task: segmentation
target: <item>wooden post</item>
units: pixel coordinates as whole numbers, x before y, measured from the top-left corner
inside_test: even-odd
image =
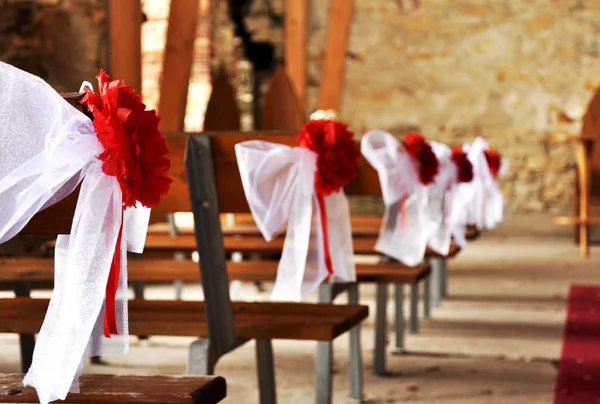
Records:
[[[285,64],[287,74],[292,84],[293,89],[302,106],[306,105],[307,57],[307,35],[308,7],[307,0],[286,0],[285,7]]]
[[[138,94],[141,94],[142,86],[141,71],[141,31],[142,17],[140,0],[110,0],[109,5],[109,26],[110,48],[110,65],[108,69],[112,79],[119,79],[124,81],[128,85],[132,86]]]
[[[588,232],[589,228],[589,208],[590,186],[590,166],[589,168],[590,143],[583,140],[576,143],[576,151],[579,186],[579,228],[580,250],[581,256],[586,258],[589,257],[589,236]]]
[[[194,48],[198,18],[199,0],[179,0],[171,1],[165,51],[163,64],[158,111],[161,116],[160,129],[164,131],[183,131],[187,102],[188,88],[193,64]],[[125,3],[130,0],[120,0]]]
[[[321,86],[318,104],[318,109],[332,109],[338,111],[341,103],[341,97],[344,78],[345,62],[349,39],[353,4],[353,0],[331,0],[328,38],[326,48],[326,56],[321,78]]]

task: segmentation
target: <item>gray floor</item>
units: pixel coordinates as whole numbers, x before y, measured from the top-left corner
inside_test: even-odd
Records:
[[[523,219],[508,225],[468,246],[457,260],[450,263],[449,297],[441,306],[432,310],[432,319],[422,322],[420,335],[407,335],[408,354],[388,357],[389,377],[374,378],[366,368],[365,392],[371,403],[464,403],[468,404],[503,403],[547,403],[551,401],[556,370],[554,360],[559,359],[567,293],[570,283],[600,283],[600,247],[592,248],[592,257],[586,261],[579,258],[577,249],[570,242],[567,231],[559,230],[554,234],[535,235],[536,222],[542,228],[548,224],[534,218],[528,225]],[[88,366],[86,371],[93,372],[156,374],[181,374],[185,372],[188,338],[165,338],[153,337],[149,341],[139,342],[133,337],[131,353],[122,357],[106,358],[109,364],[104,366]],[[313,402],[314,352],[316,343],[276,341],[274,345],[276,361],[279,402],[300,404]],[[228,403],[252,403],[257,401],[253,343],[229,355],[217,365],[217,372],[228,379]],[[334,403],[346,403],[348,389],[347,372],[347,337],[340,337],[335,344]],[[0,372],[18,372],[17,336],[0,334]],[[373,343],[373,324],[371,316],[363,328],[362,337],[365,366],[370,366]],[[250,285],[244,285],[236,293],[240,299],[261,300],[269,297],[265,294],[258,294]],[[172,299],[173,291],[171,287],[155,287],[147,291],[148,298]],[[373,309],[374,287],[364,285],[361,289],[361,301]],[[184,289],[184,299],[201,299],[200,286],[190,285]],[[389,320],[393,319],[393,307],[390,301]],[[390,342],[393,337],[390,324]]]

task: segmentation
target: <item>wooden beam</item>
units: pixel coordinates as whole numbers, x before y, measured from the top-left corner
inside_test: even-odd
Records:
[[[352,13],[354,2],[353,0],[332,0],[330,8],[329,30],[326,48],[326,55],[321,77],[321,85],[318,103],[318,109],[332,109],[338,111],[341,103],[341,97],[344,79],[345,62],[349,39]]]
[[[161,117],[160,130],[165,131],[183,131],[187,102],[188,88],[192,69],[197,26],[198,20],[199,0],[178,0],[171,2],[162,74],[158,112]]]
[[[308,0],[286,0],[285,9],[285,60],[286,70],[294,91],[302,106],[306,104],[307,52],[307,33],[308,11]]]
[[[109,7],[109,26],[110,48],[110,66],[107,67],[112,79],[119,79],[124,81],[128,85],[132,86],[138,94],[141,94],[142,87],[141,70],[141,32],[142,16],[140,0],[110,0]]]

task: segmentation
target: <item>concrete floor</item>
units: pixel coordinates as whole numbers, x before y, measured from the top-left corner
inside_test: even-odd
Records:
[[[373,315],[362,328],[363,358],[365,365],[365,391],[370,403],[442,403],[446,404],[551,403],[556,369],[556,361],[559,357],[568,288],[571,283],[600,283],[597,265],[600,260],[600,249],[593,248],[590,260],[579,259],[577,248],[565,237],[531,237],[525,231],[507,236],[502,229],[494,234],[488,234],[468,246],[450,265],[449,298],[432,311],[432,319],[422,322],[420,334],[407,336],[408,354],[388,356],[389,377],[373,377],[370,372],[373,343]],[[100,373],[183,374],[186,368],[187,348],[192,339],[156,337],[140,342],[134,336],[131,351],[127,356],[106,358],[108,365],[87,366],[86,371]],[[313,403],[314,342],[275,341],[274,346],[276,360],[279,403]],[[254,345],[250,343],[224,358],[217,366],[217,373],[225,377],[228,383],[228,403],[258,403],[254,358]],[[335,343],[334,403],[346,403],[348,390],[347,371],[347,337],[342,336]],[[18,355],[17,336],[0,334],[0,372],[18,372]],[[239,299],[261,300],[269,297],[265,294],[257,294],[251,286],[244,285],[238,292]],[[173,292],[171,287],[153,287],[148,292],[148,298],[172,298]],[[374,286],[361,286],[361,302],[370,305],[374,314]],[[185,288],[184,299],[201,299],[200,286],[190,285]],[[390,300],[389,319],[393,318],[393,308]],[[390,323],[390,342],[393,335]]]

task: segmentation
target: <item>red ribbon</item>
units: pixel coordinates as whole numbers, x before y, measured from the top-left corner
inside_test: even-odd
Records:
[[[323,248],[325,256],[325,262],[328,274],[333,276],[333,268],[329,246],[328,230],[327,221],[327,215],[325,202],[324,195],[320,193],[317,193],[317,199],[319,207],[320,215],[320,221],[323,238]]]
[[[104,320],[104,334],[106,338],[110,338],[111,334],[118,335],[116,320],[115,307],[116,296],[119,283],[121,268],[121,243],[123,227],[123,222],[124,218],[122,212],[121,223],[119,230],[108,279],[106,287],[106,298]]]

